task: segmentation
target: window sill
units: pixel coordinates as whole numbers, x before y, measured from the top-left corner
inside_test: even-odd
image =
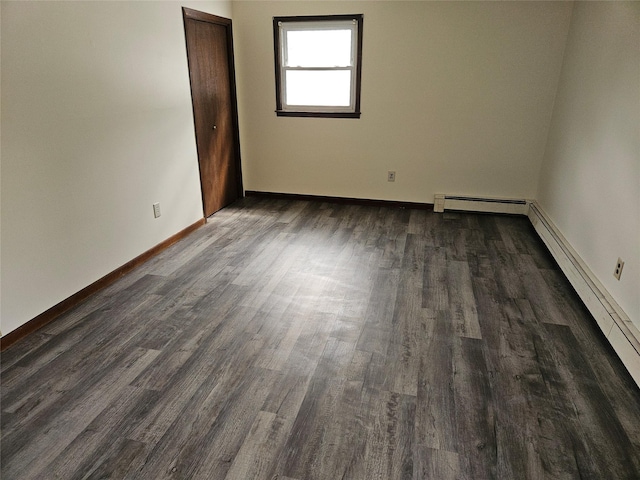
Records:
[[[298,112],[294,111],[286,111],[276,110],[277,116],[290,117],[307,117],[330,118],[360,118],[361,112],[314,112],[302,111]]]

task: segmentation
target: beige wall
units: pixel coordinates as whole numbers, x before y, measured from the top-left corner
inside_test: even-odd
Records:
[[[227,17],[233,13],[245,189],[424,202],[432,202],[434,192],[537,198],[576,249],[638,326],[640,315],[640,176],[638,3],[578,3],[575,7],[556,103],[553,107],[573,5],[565,2],[272,2],[268,1],[50,2],[1,2],[2,51],[1,99],[1,331],[5,334],[202,217],[181,11],[183,5]],[[357,119],[276,118],[271,16],[319,13],[364,13],[362,119]],[[621,283],[610,274],[619,255],[627,262]],[[161,201],[163,216],[153,220],[151,203]],[[396,183],[386,183],[386,170],[397,170]]]
[[[53,2],[2,2],[2,83],[1,102],[2,128],[1,229],[2,281],[1,330],[5,334],[201,218],[202,211],[181,5],[229,17],[231,13],[231,2],[160,1],[156,2]],[[161,202],[162,217],[153,219],[152,203]]]
[[[540,177],[539,202],[585,262],[634,322],[640,329],[640,4],[636,2],[576,2],[574,9],[549,137]],[[621,280],[617,281],[612,275],[618,256],[626,261]]]
[[[246,190],[254,190],[433,203],[434,193],[452,193],[529,198],[534,196],[558,79],[572,5],[564,2],[324,2],[236,1],[233,7],[244,182]],[[362,119],[323,119],[275,117],[272,16],[326,13],[364,13]],[[395,184],[385,181],[388,169],[398,172]]]

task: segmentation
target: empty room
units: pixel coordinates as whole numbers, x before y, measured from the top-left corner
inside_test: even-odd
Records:
[[[640,3],[583,1],[196,1],[0,1],[1,80],[0,258],[1,428],[0,473],[3,479],[263,479],[267,480],[518,479],[640,479]]]

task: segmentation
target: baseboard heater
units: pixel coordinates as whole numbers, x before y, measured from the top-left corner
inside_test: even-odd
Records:
[[[491,198],[453,195],[445,194],[436,194],[434,200],[434,212],[455,211],[463,211],[510,214],[528,215],[530,201],[523,199]]]

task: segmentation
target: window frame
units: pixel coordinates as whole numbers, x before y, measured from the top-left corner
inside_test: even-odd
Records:
[[[361,118],[360,107],[363,15],[361,14],[350,14],[348,15],[295,16],[285,16],[273,17],[274,49],[276,96],[276,116],[301,117],[354,118]],[[330,27],[332,23],[350,21],[354,23],[356,30],[356,45],[352,45],[355,65],[348,67],[308,67],[294,68],[285,66],[283,49],[287,40],[281,37],[281,24],[302,24],[306,22],[320,24]],[[344,70],[352,71],[350,99],[352,104],[348,107],[311,105],[307,106],[289,106],[284,103],[285,74],[286,70],[325,70],[329,71]]]

